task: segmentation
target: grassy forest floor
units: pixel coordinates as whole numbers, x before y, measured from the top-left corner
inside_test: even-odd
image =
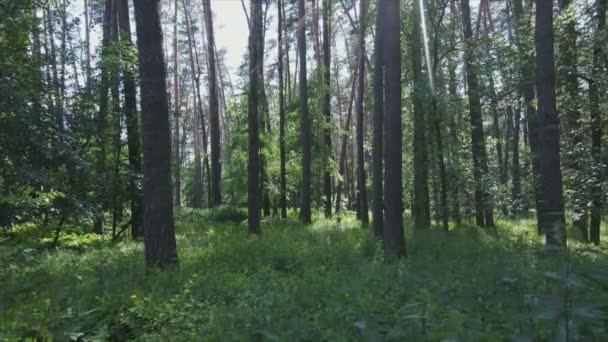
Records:
[[[597,247],[570,241],[568,254],[560,255],[545,250],[532,220],[498,221],[497,236],[466,225],[454,228],[447,232],[439,230],[415,231],[407,227],[408,259],[389,265],[383,262],[381,245],[351,217],[345,217],[340,224],[317,217],[314,225],[305,228],[294,220],[264,222],[262,237],[248,238],[244,224],[230,221],[231,216],[204,211],[181,213],[177,226],[180,267],[170,272],[150,271],[145,268],[141,243],[126,241],[116,243],[90,234],[78,234],[76,227],[66,227],[57,248],[48,248],[52,240],[52,226],[46,232],[32,225],[15,226],[11,235],[0,235],[0,341],[38,338],[42,340],[199,340],[222,341],[246,340],[283,341],[418,340],[445,341],[565,340],[608,341],[608,245]]]

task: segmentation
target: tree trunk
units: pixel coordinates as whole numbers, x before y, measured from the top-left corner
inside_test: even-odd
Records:
[[[545,234],[547,247],[566,248],[566,238],[561,170],[560,165],[559,130],[557,113],[556,108],[553,25],[552,1],[536,0],[536,29],[535,33],[536,55],[536,86],[538,97],[540,151],[541,161],[541,178],[543,194],[542,228]]]
[[[521,187],[521,173],[519,157],[519,148],[520,126],[521,113],[518,107],[514,112],[513,119],[513,131],[511,143],[512,155],[512,190],[511,194],[512,202],[512,213],[517,216],[521,215],[523,204],[522,206]],[[508,105],[507,112],[513,112],[513,107]]]
[[[252,24],[250,28],[249,47],[250,66],[249,71],[248,119],[248,140],[249,144],[248,157],[248,230],[250,235],[253,234],[257,235],[261,234],[260,219],[260,156],[259,127],[259,94],[262,81],[261,69],[263,54],[261,45],[263,25],[262,20],[262,0],[251,0],[251,10]]]
[[[283,30],[284,20],[283,16],[284,12],[284,7],[283,0],[278,0],[278,63],[279,85],[279,134],[280,156],[280,198],[281,218],[286,220],[287,216],[286,189],[287,180],[286,179],[286,161],[285,138],[285,113],[286,107],[284,90],[283,45]]]
[[[163,268],[176,265],[178,261],[174,229],[171,179],[171,148],[170,127],[166,85],[166,73],[162,47],[162,33],[159,10],[159,0],[134,0],[135,14],[137,29],[137,42],[139,49],[139,71],[141,86],[141,103],[142,115],[144,156],[143,160],[144,174],[143,190],[144,196],[144,234],[146,262],[148,266]]]
[[[596,245],[600,245],[600,230],[602,211],[602,156],[601,151],[602,133],[602,122],[600,108],[600,94],[598,88],[598,82],[592,81],[589,86],[589,89],[592,139],[591,150],[593,161],[591,195],[591,211],[590,234],[590,241]],[[596,19],[597,23],[593,51],[593,75],[605,75],[608,65],[608,59],[604,61],[606,65],[602,69],[602,59],[605,58],[605,49],[602,44],[601,36],[605,29],[606,13],[608,6],[608,0],[596,0]]]
[[[304,224],[310,224],[311,222],[311,133],[308,106],[307,79],[306,56],[305,4],[305,0],[298,0],[298,41],[299,63],[299,86],[300,108],[300,125],[302,153],[302,181],[301,204],[301,210],[300,215],[301,219]]]
[[[331,0],[323,0],[323,69],[323,92],[322,109],[325,120],[325,132],[324,140],[327,157],[326,169],[324,175],[325,215],[328,219],[332,214],[331,210],[332,204],[332,179],[329,165],[333,159],[332,141],[331,134],[332,130],[331,109],[331,94],[330,90],[331,86],[331,57],[330,50],[331,28],[330,24],[332,12],[331,13],[332,4]]]
[[[365,31],[366,25],[365,21],[367,16],[366,12],[367,8],[365,0],[360,0],[360,8],[361,12],[360,19],[358,43],[358,66],[359,70],[358,77],[357,100],[356,108],[357,120],[356,134],[357,138],[357,181],[358,203],[361,223],[365,228],[369,223],[369,218],[367,202],[366,185],[367,180],[365,168],[364,153],[364,92],[365,86],[364,82],[365,78]]]
[[[532,46],[528,46],[525,42],[524,36],[530,25],[523,20],[523,8],[521,0],[512,0],[514,17],[516,21],[516,30],[521,79],[520,86],[524,99],[526,111],[527,129],[528,133],[526,136],[530,147],[532,158],[532,173],[534,190],[535,204],[538,226],[538,233],[542,233],[542,196],[543,192],[542,187],[542,182],[540,178],[540,144],[538,132],[539,128],[538,115],[536,108],[536,103],[534,87],[533,70],[533,59]]]
[[[181,101],[181,97],[179,79],[179,50],[178,27],[179,16],[178,15],[178,0],[174,0],[174,15],[173,38],[173,58],[174,70],[173,74],[174,100],[173,124],[174,122],[173,141],[174,191],[174,205],[179,208],[181,205],[181,168],[180,139]]]
[[[469,0],[461,0],[461,8],[463,21],[464,35],[466,41],[465,60],[465,65],[469,99],[471,132],[471,138],[473,161],[473,171],[475,182],[475,193],[474,197],[475,201],[476,219],[477,225],[481,227],[494,227],[493,210],[484,176],[488,175],[487,152],[486,154],[485,140],[482,117],[480,93],[477,72],[476,62],[474,56],[475,46],[472,33]]]
[[[141,190],[140,179],[142,171],[141,148],[141,135],[136,104],[136,92],[134,75],[129,67],[122,68],[123,76],[124,108],[127,131],[128,154],[130,171],[129,182],[131,194],[131,213],[132,217],[131,228],[132,237],[136,239],[143,237],[143,202]],[[122,43],[132,46],[130,20],[128,4],[127,0],[119,0],[118,9],[118,17],[121,35]]]
[[[189,47],[190,66],[194,81],[195,92],[193,116],[193,133],[194,139],[193,143],[194,147],[194,160],[193,201],[192,206],[199,209],[203,207],[203,182],[201,158],[201,140],[199,128],[202,127],[204,130],[204,125],[200,122],[203,115],[198,78],[196,53],[189,14],[185,3],[183,2],[187,28],[188,43]]]
[[[385,98],[386,123],[385,140],[386,153],[385,162],[384,203],[385,215],[385,222],[383,234],[385,257],[389,261],[406,255],[406,251],[403,228],[402,181],[402,161],[401,78],[400,13],[400,0],[381,0],[379,4],[384,8],[379,11],[385,13],[384,26],[383,53],[386,77],[384,90]]]
[[[220,152],[221,150],[220,141],[219,109],[216,65],[214,48],[215,44],[214,39],[213,23],[210,0],[203,0],[204,13],[205,15],[208,55],[209,98],[209,104],[210,112],[209,119],[211,146],[211,172],[210,176],[211,180],[211,187],[209,190],[211,194],[211,198],[210,207],[215,207],[221,205],[221,188],[220,190],[221,178]]]
[[[383,143],[384,135],[384,72],[383,39],[384,36],[383,25],[384,18],[386,14],[381,11],[385,6],[376,5],[376,32],[374,44],[374,55],[373,102],[373,111],[372,172],[372,222],[374,235],[378,238],[382,237],[384,227],[383,198],[383,167],[384,147]]]
[[[86,66],[85,64],[86,70],[85,72],[86,76],[86,85],[87,93],[90,93],[92,85],[91,64],[90,41],[90,34],[89,11],[89,5],[88,0],[84,0],[84,6],[85,28],[85,50]]]
[[[452,216],[457,225],[461,224],[460,206],[459,175],[459,169],[457,165],[459,159],[457,153],[450,153],[448,158],[449,166],[449,177],[452,184],[450,198],[452,198]],[[448,89],[450,101],[457,103],[460,99],[457,92],[457,87],[456,72],[457,64],[455,54],[451,53],[448,58]],[[457,112],[453,110],[450,114],[449,119],[449,141],[453,148],[458,151],[460,147],[458,136],[458,130],[456,117]],[[450,0],[450,38],[449,36],[450,46],[456,46],[457,17],[455,0]]]
[[[421,229],[429,228],[431,224],[430,219],[430,205],[428,175],[428,156],[426,134],[427,127],[424,109],[424,101],[427,84],[423,81],[422,74],[422,57],[420,52],[422,47],[421,40],[421,13],[420,4],[417,0],[413,10],[411,50],[411,55],[413,86],[414,128],[414,160],[413,164],[414,172],[414,201],[412,211],[412,215],[414,219],[414,227]]]
[[[98,188],[101,189],[100,196],[100,206],[95,210],[99,211],[95,215],[93,227],[94,234],[103,234],[104,230],[103,223],[103,212],[107,205],[107,194],[105,190],[105,184],[107,183],[106,166],[107,129],[109,82],[109,72],[106,67],[108,55],[108,49],[110,45],[111,37],[112,0],[105,0],[104,4],[103,29],[101,55],[101,73],[99,103],[99,108],[97,116],[97,141],[99,149],[96,159],[96,169],[98,180]]]
[[[558,44],[560,53],[557,68],[559,84],[557,91],[560,99],[560,111],[564,113],[564,123],[565,129],[564,140],[572,149],[563,154],[563,163],[572,175],[567,185],[572,188],[570,199],[572,206],[572,223],[579,231],[584,242],[589,240],[587,205],[587,195],[586,191],[587,174],[585,174],[584,157],[581,153],[582,135],[580,122],[581,114],[579,109],[577,59],[577,47],[576,16],[569,16],[565,23],[560,28],[562,39],[558,40]],[[571,0],[558,0],[560,11],[567,12],[571,6],[575,6]]]

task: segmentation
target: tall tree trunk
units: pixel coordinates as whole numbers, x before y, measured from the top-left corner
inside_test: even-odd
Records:
[[[414,119],[414,139],[413,143],[414,147],[414,200],[412,214],[414,221],[414,227],[422,229],[430,227],[430,205],[428,175],[428,156],[426,134],[427,127],[424,109],[424,101],[427,84],[423,81],[422,70],[422,57],[420,52],[422,48],[421,37],[421,13],[420,2],[416,1],[413,11],[411,50],[412,76],[414,85],[413,89]]]
[[[458,173],[459,169],[457,165],[458,160],[457,156],[452,156],[457,153],[450,153],[449,161],[450,181],[453,186],[450,187],[451,191],[452,205],[452,216],[457,225],[461,224],[460,205],[459,177]],[[451,53],[448,57],[448,89],[450,101],[457,103],[460,99],[457,92],[457,87],[456,72],[457,64],[455,54]],[[452,110],[449,117],[449,142],[457,152],[459,148],[458,129],[457,127],[456,111]],[[455,0],[450,0],[450,34],[449,38],[450,46],[456,46],[457,19],[456,6]]]
[[[302,178],[301,207],[300,218],[304,224],[310,224],[311,222],[311,132],[308,105],[307,74],[306,59],[305,5],[305,0],[298,0],[298,41],[299,63],[299,86],[300,108],[300,125],[302,153]]]
[[[367,6],[365,0],[360,0],[360,10],[361,10],[358,41],[358,66],[359,70],[358,77],[357,100],[356,108],[357,120],[356,134],[357,138],[357,181],[358,203],[362,225],[365,227],[369,224],[369,218],[367,201],[366,186],[367,179],[366,175],[364,155],[364,110],[365,68],[365,41],[366,15]]]
[[[136,96],[135,79],[131,68],[127,67],[122,68],[124,100],[124,108],[127,131],[128,154],[130,171],[129,181],[131,196],[131,213],[132,217],[131,228],[132,238],[143,238],[143,200],[141,191],[140,180],[142,169],[141,144],[140,140],[141,135],[136,104]],[[130,20],[128,2],[127,0],[118,0],[118,17],[122,43],[132,47]]]
[[[383,36],[384,38],[383,24],[385,13],[381,12],[385,7],[378,4],[376,7],[376,31],[374,45],[374,55],[373,102],[373,112],[372,171],[372,218],[373,232],[376,237],[381,238],[383,233],[384,226],[383,199],[383,167],[384,147],[383,143],[384,135],[384,68],[383,45]]]
[[[85,28],[85,53],[86,63],[85,68],[87,94],[91,91],[92,84],[91,65],[90,40],[89,4],[88,0],[84,0],[84,6]]]
[[[171,178],[171,144],[169,115],[166,86],[166,73],[163,52],[162,32],[160,19],[159,0],[134,0],[135,14],[137,29],[137,42],[139,49],[139,71],[141,86],[141,104],[142,114],[144,155],[143,159],[144,175],[143,191],[144,195],[144,234],[146,262],[148,266],[159,267],[163,268],[176,265],[178,261],[174,229]]]
[[[194,83],[194,89],[195,95],[194,99],[193,122],[194,123],[193,130],[194,142],[193,140],[194,150],[194,170],[193,193],[193,208],[203,208],[203,182],[201,158],[201,146],[206,144],[201,144],[201,140],[199,128],[205,129],[204,123],[200,123],[203,116],[202,109],[199,81],[198,65],[192,30],[190,17],[185,2],[182,2],[184,9],[187,28],[187,32],[189,49],[190,66]]]
[[[536,0],[536,29],[535,34],[536,56],[536,86],[538,98],[540,150],[541,160],[541,176],[543,195],[542,228],[545,234],[547,247],[566,248],[566,238],[561,170],[560,165],[560,155],[558,118],[556,108],[553,22],[552,1]]]
[[[281,210],[281,218],[286,220],[287,216],[286,185],[287,183],[286,176],[286,160],[285,137],[285,113],[286,107],[284,89],[284,69],[283,65],[284,61],[283,40],[284,29],[283,31],[284,20],[283,16],[284,12],[284,5],[283,0],[278,0],[278,63],[279,85],[279,134],[280,156],[280,198],[279,203]]]
[[[476,63],[474,55],[475,47],[471,26],[471,22],[469,0],[461,0],[461,8],[463,21],[464,37],[466,41],[465,60],[465,66],[467,79],[470,111],[471,138],[473,161],[473,170],[475,181],[475,199],[476,221],[477,225],[481,227],[494,227],[493,210],[487,184],[483,177],[488,174],[488,166],[482,117],[480,93]]]
[[[262,33],[263,29],[262,16],[262,0],[251,0],[251,10],[252,24],[250,28],[249,45],[249,55],[250,59],[249,78],[248,113],[248,140],[249,144],[248,157],[248,228],[249,234],[261,235],[260,218],[260,156],[259,127],[259,95],[263,80],[261,67],[263,58],[262,43]]]
[[[590,241],[596,245],[600,245],[600,228],[602,212],[602,156],[601,151],[602,133],[602,121],[600,109],[600,95],[598,82],[592,81],[589,86],[589,89],[592,139],[591,150],[593,161],[592,173],[591,204]],[[608,8],[608,0],[596,0],[596,16],[597,26],[594,40],[593,55],[593,75],[604,75],[608,69],[608,58],[604,61],[606,65],[602,69],[602,60],[606,55],[605,47],[603,47],[601,37],[605,33],[606,11]]]
[[[581,115],[579,107],[577,60],[577,47],[576,16],[568,16],[564,24],[560,28],[562,39],[558,40],[559,51],[558,66],[558,90],[560,100],[560,109],[564,114],[565,129],[564,140],[572,146],[571,152],[563,154],[564,165],[572,174],[570,185],[572,189],[570,198],[572,205],[572,223],[579,231],[584,242],[589,240],[587,205],[587,195],[585,189],[587,176],[584,172],[584,159],[581,153],[582,135],[580,121]],[[571,0],[558,0],[561,13],[574,10],[575,3]]]
[[[174,15],[173,38],[173,70],[174,68],[173,77],[174,108],[173,115],[173,153],[174,193],[174,202],[175,207],[181,207],[181,168],[180,139],[181,101],[181,97],[179,79],[179,50],[178,27],[179,16],[178,7],[178,0],[174,0]]]
[[[522,208],[521,183],[521,173],[519,157],[520,120],[521,116],[520,107],[514,111],[513,120],[513,131],[511,144],[512,154],[512,165],[511,169],[512,179],[512,190],[511,194],[512,200],[513,213],[517,216],[521,215]],[[507,112],[513,112],[513,107],[508,105]]]
[[[506,188],[508,180],[508,176],[507,167],[509,150],[508,149],[509,144],[507,140],[504,147],[505,154],[503,156],[503,148],[501,134],[501,129],[499,121],[499,117],[498,100],[494,83],[494,79],[492,75],[493,70],[490,70],[489,80],[490,94],[490,105],[493,122],[492,126],[493,134],[496,144],[496,155],[499,178],[499,181],[502,188]],[[506,201],[501,204],[502,214],[507,216],[509,211]],[[509,134],[507,129],[507,134],[505,134],[505,139],[508,139]],[[493,69],[493,63],[491,62],[490,68]]]
[[[120,76],[121,68],[119,64],[117,67],[111,68],[110,82],[111,86],[111,98],[112,112],[114,121],[113,140],[113,149],[114,171],[111,178],[112,186],[112,193],[111,197],[112,205],[112,239],[116,238],[117,227],[121,210],[121,204],[119,200],[120,186],[120,157],[122,149],[121,135],[122,131],[121,119],[122,115],[120,107],[120,96],[119,92],[120,86]],[[112,19],[111,24],[112,46],[119,46],[119,42],[118,6],[117,1],[112,1]],[[122,56],[118,55],[115,57],[119,58]]]
[[[355,97],[356,87],[359,69],[355,68],[354,72],[351,77],[351,89],[347,112],[347,116],[343,128],[344,132],[341,137],[341,141],[339,159],[339,171],[340,177],[344,179],[344,181],[342,179],[338,182],[336,194],[336,213],[340,212],[341,208],[343,185],[344,182],[344,192],[349,195],[348,170],[346,163],[348,144],[348,140],[352,119],[353,104]]]
[[[215,43],[214,38],[213,23],[210,0],[203,0],[203,4],[205,17],[205,23],[207,39],[208,57],[209,97],[209,104],[210,112],[209,119],[211,147],[211,187],[209,190],[211,193],[211,198],[210,207],[215,207],[221,205],[221,188],[220,190],[221,178],[220,151],[221,151],[220,142],[219,108],[217,79],[215,55],[214,49]]]
[[[332,211],[332,179],[329,165],[333,159],[332,141],[331,134],[332,130],[331,109],[331,94],[330,90],[331,86],[331,53],[330,49],[331,29],[331,16],[332,0],[323,0],[323,69],[323,93],[322,108],[325,120],[325,132],[324,140],[327,156],[327,163],[324,175],[325,217],[331,217]]]
[[[543,193],[542,186],[542,182],[540,178],[540,144],[538,132],[539,128],[538,115],[536,108],[536,101],[534,87],[533,71],[534,67],[533,60],[532,46],[527,46],[524,37],[525,33],[531,25],[524,20],[524,12],[522,4],[522,0],[512,0],[514,17],[516,21],[516,31],[518,50],[520,69],[520,90],[523,95],[525,104],[527,125],[523,128],[527,128],[528,134],[523,135],[526,137],[530,147],[532,158],[532,173],[534,190],[535,206],[537,217],[538,227],[538,233],[542,233],[542,199]]]
[[[402,183],[402,161],[401,78],[400,15],[400,0],[381,0],[379,4],[384,7],[380,11],[385,14],[384,27],[383,52],[386,78],[384,87],[386,119],[385,143],[386,149],[384,194],[385,222],[383,234],[385,256],[389,261],[406,255],[403,226]]]
[[[100,83],[99,106],[97,117],[97,143],[99,148],[96,159],[96,171],[98,175],[98,188],[101,189],[100,196],[101,197],[100,204],[95,215],[93,229],[94,233],[99,234],[103,234],[104,230],[103,225],[103,212],[107,205],[107,199],[108,195],[104,189],[107,182],[106,167],[106,162],[107,134],[109,82],[110,81],[109,72],[107,65],[108,54],[111,38],[112,0],[105,0],[104,4],[103,29],[101,55],[101,78]]]

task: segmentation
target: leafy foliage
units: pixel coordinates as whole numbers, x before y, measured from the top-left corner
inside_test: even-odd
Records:
[[[4,267],[0,272],[0,339],[31,338],[66,340],[147,340],[154,339],[189,340],[456,340],[548,340],[559,336],[566,327],[566,313],[571,337],[582,340],[602,340],[608,338],[605,329],[608,312],[608,250],[572,243],[569,255],[546,254],[534,232],[532,221],[499,222],[498,239],[466,225],[447,232],[436,230],[408,232],[410,258],[391,265],[383,263],[381,246],[349,216],[340,224],[317,217],[313,226],[305,227],[294,221],[264,223],[264,236],[246,239],[246,229],[239,224],[223,223],[219,212],[238,212],[227,208],[215,212],[200,212],[209,218],[178,223],[179,269],[165,272],[145,269],[141,244],[134,242],[91,244],[87,234],[64,242],[56,252],[43,248],[44,240],[25,249],[13,239],[1,238],[0,257]],[[73,248],[74,241],[88,248]]]

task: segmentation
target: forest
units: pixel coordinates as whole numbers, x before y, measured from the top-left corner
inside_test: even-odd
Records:
[[[608,135],[608,0],[0,0],[0,341],[608,341]]]

